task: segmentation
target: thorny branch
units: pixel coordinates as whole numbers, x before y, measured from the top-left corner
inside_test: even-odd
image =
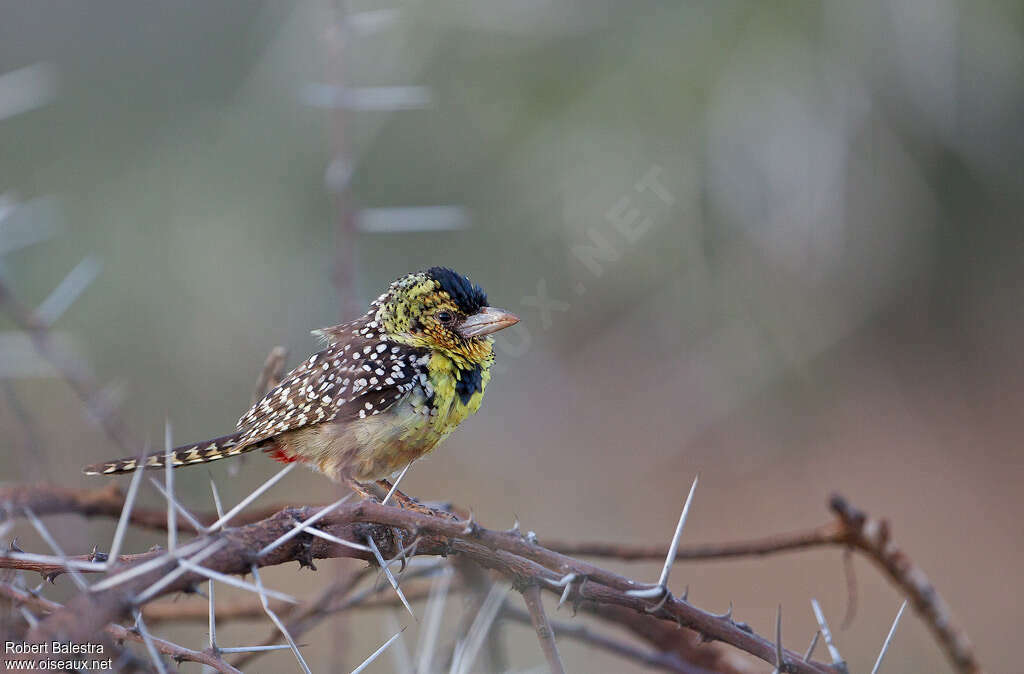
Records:
[[[881,519],[874,519],[850,504],[842,496],[834,495],[830,500],[830,507],[849,534],[849,544],[865,553],[910,599],[915,609],[927,625],[957,671],[966,674],[980,674],[982,668],[976,658],[972,644],[965,631],[956,622],[948,606],[924,573],[910,558],[891,541],[888,521]]]
[[[67,572],[67,567],[64,563],[58,562],[41,561],[33,559],[23,559],[9,555],[17,550],[10,550],[6,555],[0,552],[0,569],[17,569],[26,571],[37,572],[52,583],[59,576]],[[118,564],[130,564],[151,559],[162,553],[158,550],[154,550],[145,553],[118,555]],[[70,562],[107,562],[107,556],[101,553],[95,552],[84,555],[69,556],[65,559]],[[103,571],[100,569],[78,568],[79,573],[98,573]]]
[[[334,534],[333,528],[356,527],[354,520],[403,528],[412,533],[429,533],[434,537],[417,554],[460,552],[476,562],[510,576],[536,580],[541,579],[552,592],[561,592],[563,587],[550,587],[567,573],[576,573],[584,580],[568,591],[575,604],[589,600],[597,605],[625,606],[643,611],[651,606],[620,595],[639,584],[570,557],[566,553],[627,559],[656,559],[665,555],[665,547],[556,543],[545,548],[525,540],[517,533],[493,532],[477,528],[468,534],[461,523],[442,521],[399,509],[368,503],[352,505],[324,518],[324,529]],[[944,601],[917,566],[890,542],[887,522],[871,519],[836,495],[830,505],[838,520],[808,531],[716,545],[680,546],[675,559],[706,559],[767,554],[830,545],[843,545],[861,552],[874,561],[891,580],[907,594],[959,672],[972,673],[981,671],[966,633],[956,623]],[[116,487],[94,490],[76,490],[50,486],[0,488],[0,501],[15,513],[28,506],[40,514],[75,512],[88,516],[118,517],[124,498]],[[774,664],[774,652],[769,641],[747,633],[727,619],[727,626],[683,602],[671,598],[653,614],[660,618],[671,619],[705,634],[706,638],[723,640]],[[241,513],[236,520],[241,524],[263,515],[259,523],[264,530],[285,511],[297,518],[315,513],[315,507],[280,510],[266,517],[266,511]],[[133,523],[156,529],[166,528],[166,510],[135,508],[130,515]],[[2,566],[56,573],[58,568],[37,568],[9,558],[0,560]],[[326,550],[326,542],[318,540],[314,545],[322,555],[358,556],[347,550]],[[204,525],[216,520],[216,513],[195,515]]]
[[[528,585],[521,591],[530,616],[532,625],[535,630],[551,674],[564,674],[565,670],[555,640],[555,635],[545,611],[539,586],[535,585]]]
[[[518,534],[469,528],[462,522],[436,518],[406,510],[365,502],[336,509],[321,520],[323,532],[354,543],[372,536],[387,556],[398,552],[388,528],[398,528],[419,539],[416,554],[459,554],[516,582],[538,585],[556,594],[563,594],[586,610],[633,629],[626,615],[654,623],[670,621],[689,627],[706,638],[723,640],[772,664],[775,660],[773,643],[730,619],[708,614],[682,600],[670,596],[655,609],[651,602],[625,594],[642,586],[633,581],[525,539]],[[980,672],[967,635],[956,627],[944,602],[917,567],[890,542],[887,523],[869,518],[837,496],[830,505],[839,517],[838,521],[807,533],[719,546],[681,548],[676,558],[710,554],[713,550],[733,556],[742,548],[756,554],[821,545],[849,545],[873,559],[907,595],[928,623],[959,672]],[[124,593],[144,589],[174,570],[173,559],[114,591],[82,595],[41,623],[34,635],[83,636],[97,626],[122,619],[129,608]],[[219,538],[223,547],[203,562],[208,569],[227,574],[245,574],[254,552],[291,529],[295,522],[313,515],[316,507],[283,510],[260,521],[226,530]],[[44,512],[76,512],[114,516],[120,495],[113,490],[79,491],[43,487],[0,490],[0,503],[6,503],[8,511],[19,512],[13,505],[30,505]],[[273,551],[258,561],[261,565],[334,556],[370,558],[366,552],[303,536]],[[204,578],[186,572],[165,586],[157,595],[191,589]],[[787,651],[785,657],[792,671],[831,671],[819,663],[802,664],[800,656]],[[57,571],[6,558],[3,565],[50,573]],[[87,626],[75,620],[76,614],[95,617]],[[579,583],[559,583],[572,573],[580,579]],[[159,530],[157,516],[145,521]],[[138,563],[139,556],[125,556],[127,562]],[[619,549],[628,557],[637,550]],[[158,553],[140,555],[148,560]]]
[[[319,522],[321,530],[335,537],[358,544],[370,535],[388,558],[399,552],[390,529],[399,528],[405,532],[407,541],[419,536],[416,555],[461,555],[484,567],[494,570],[516,583],[538,584],[559,596],[564,592],[558,581],[571,572],[588,581],[576,583],[568,597],[571,601],[624,607],[640,612],[648,611],[653,618],[673,622],[695,630],[709,639],[727,642],[772,664],[775,659],[774,643],[726,617],[716,616],[670,596],[655,609],[650,601],[625,593],[642,585],[622,576],[554,552],[514,534],[468,526],[464,523],[367,502],[339,507]],[[84,641],[101,626],[127,617],[132,607],[132,598],[161,581],[158,591],[151,591],[151,598],[192,589],[206,577],[189,568],[182,573],[174,559],[168,559],[114,587],[77,596],[29,631],[29,640],[59,639]],[[244,526],[229,528],[204,540],[202,544],[216,540],[219,547],[201,562],[204,568],[223,574],[246,574],[254,562],[262,567],[291,561],[335,557],[351,557],[370,561],[370,553],[305,535],[293,538],[257,560],[253,554],[292,529],[295,522],[307,519],[318,511],[309,507],[281,511],[268,519]],[[819,663],[803,663],[797,653],[787,652],[794,672],[829,672],[829,666]],[[166,577],[178,571],[169,582]]]

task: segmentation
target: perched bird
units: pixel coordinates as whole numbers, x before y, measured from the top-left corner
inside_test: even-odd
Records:
[[[494,359],[492,333],[517,323],[519,319],[509,312],[490,307],[483,289],[449,268],[436,267],[396,279],[363,316],[351,322],[313,331],[326,342],[326,348],[308,357],[240,419],[233,434],[173,449],[171,459],[173,467],[210,462],[259,449],[282,463],[301,462],[369,498],[371,482],[390,490],[387,478],[430,451],[480,406]],[[129,457],[85,467],[85,474],[107,475],[165,466],[165,452],[138,458]]]

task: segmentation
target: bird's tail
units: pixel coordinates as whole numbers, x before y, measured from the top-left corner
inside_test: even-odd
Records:
[[[239,444],[242,432],[235,433],[196,444],[186,445],[173,449],[171,453],[171,464],[175,467],[209,462],[233,456],[256,449],[261,444],[243,445]],[[83,467],[83,472],[87,475],[108,475],[132,472],[139,468],[161,468],[165,466],[166,452],[156,452],[140,457],[127,457]]]

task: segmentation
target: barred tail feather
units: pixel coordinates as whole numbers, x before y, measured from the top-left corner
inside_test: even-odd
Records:
[[[256,449],[259,444],[247,445],[238,444],[243,433],[238,432],[196,444],[185,445],[174,449],[171,453],[172,466],[181,466],[209,462],[233,456]],[[132,472],[138,468],[161,468],[165,466],[166,452],[157,452],[141,457],[127,457],[83,467],[83,473],[87,475],[108,475]]]

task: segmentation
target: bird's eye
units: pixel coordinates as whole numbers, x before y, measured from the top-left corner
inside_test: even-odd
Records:
[[[453,313],[446,311],[441,311],[436,314],[437,319],[441,322],[446,324],[451,322],[453,319]]]

